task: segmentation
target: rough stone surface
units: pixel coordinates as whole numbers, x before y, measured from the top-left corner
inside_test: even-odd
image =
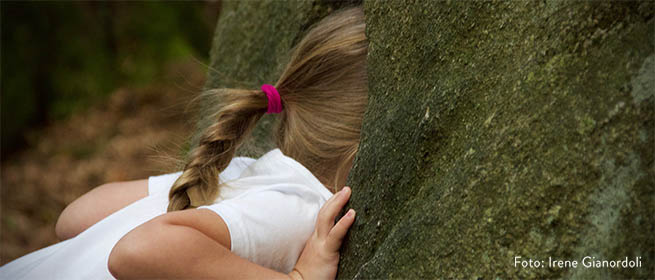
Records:
[[[349,179],[353,194],[350,205],[359,212],[342,252],[339,279],[418,278],[497,279],[518,278],[655,278],[655,105],[654,2],[504,1],[365,1],[369,55],[370,100],[364,123],[361,148]],[[580,261],[585,255],[608,260],[641,257],[642,267],[629,269],[569,268],[515,268],[514,256],[548,262],[548,258]]]
[[[358,4],[359,0],[339,1],[323,1],[319,0],[305,1],[286,1],[263,0],[259,1],[224,1],[215,32],[211,53],[206,88],[239,88],[258,89],[262,83],[274,84],[277,80],[289,58],[291,48],[301,39],[303,34],[313,24],[334,10],[345,6]],[[274,147],[268,133],[274,118],[267,115],[261,120],[250,141],[246,143],[239,153],[248,156],[258,156]],[[209,111],[218,100],[210,96],[203,96],[200,101],[202,108],[198,131],[202,131],[210,120],[204,117],[210,115]],[[194,140],[190,145],[196,145]]]
[[[354,190],[350,205],[359,213],[342,251],[339,279],[392,278],[414,279],[423,278],[509,279],[518,278],[655,278],[655,115],[655,30],[653,2],[554,2],[395,1],[365,1],[369,50],[370,103],[365,119],[361,148],[349,181]],[[344,3],[313,1],[225,1],[215,35],[207,87],[258,87],[262,82],[274,83],[291,47],[310,25]],[[642,267],[630,269],[586,269],[522,268],[514,266],[514,256],[548,261],[548,257],[564,260],[580,260],[585,256],[614,260],[641,256]],[[255,140],[241,154],[256,156],[272,147],[266,132],[272,118],[266,117],[255,133]],[[205,107],[216,101],[206,97],[202,102]]]

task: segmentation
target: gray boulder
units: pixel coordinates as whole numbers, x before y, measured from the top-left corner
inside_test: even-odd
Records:
[[[655,42],[654,3],[650,2],[554,2],[394,1],[365,1],[369,55],[370,100],[363,129],[361,148],[348,181],[354,192],[349,206],[358,210],[357,219],[343,247],[338,277],[343,279],[384,278],[453,278],[484,279],[531,278],[655,278]],[[275,81],[288,52],[305,29],[332,10],[350,3],[271,1],[225,2],[216,31],[207,87],[255,87]],[[271,120],[267,116],[255,133],[254,140],[240,153],[254,157],[273,147],[266,132]],[[585,268],[581,262],[587,256],[602,260],[641,259],[639,268]],[[549,260],[579,261],[576,269],[549,266]],[[525,267],[515,264],[516,259],[538,261],[542,267]],[[210,98],[201,102],[206,107],[215,101]]]
[[[627,2],[529,1],[525,2],[427,1],[413,3],[397,1],[366,1],[367,35],[370,41],[369,58],[370,100],[364,123],[361,148],[348,181],[354,192],[349,206],[359,211],[342,252],[339,279],[386,278],[450,278],[483,279],[530,278],[655,278],[655,115],[654,2]],[[642,260],[639,268],[585,268],[581,262],[586,255],[599,260]],[[578,261],[578,268],[549,267],[549,259]],[[517,257],[540,262],[541,268],[514,266]]]

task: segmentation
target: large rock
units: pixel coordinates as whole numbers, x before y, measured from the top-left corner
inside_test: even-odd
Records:
[[[369,55],[370,101],[364,124],[362,144],[348,183],[354,188],[350,206],[359,211],[342,253],[339,278],[445,278],[488,279],[572,277],[583,279],[616,278],[655,278],[655,116],[654,2],[509,1],[505,2],[443,1],[369,1],[364,3],[370,44]],[[515,268],[515,256],[548,262],[549,257],[580,262],[585,255],[608,260],[641,257],[641,267],[628,269],[568,268]]]
[[[275,84],[288,60],[291,48],[300,40],[309,27],[334,10],[350,5],[355,5],[362,0],[351,0],[338,2],[317,0],[307,1],[289,1],[264,0],[260,1],[224,1],[215,32],[211,52],[206,88],[237,88],[258,89],[262,83]],[[252,141],[246,143],[239,153],[246,156],[258,156],[274,147],[269,134],[271,124],[274,116],[265,115],[253,133]],[[209,111],[218,100],[209,95],[200,100],[201,107],[200,132],[211,120],[201,116],[209,116]],[[190,145],[195,145],[197,136]]]

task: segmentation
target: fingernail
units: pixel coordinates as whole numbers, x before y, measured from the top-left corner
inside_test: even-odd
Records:
[[[347,217],[351,217],[354,216],[355,211],[353,209],[349,209],[351,210],[347,211],[346,215]]]

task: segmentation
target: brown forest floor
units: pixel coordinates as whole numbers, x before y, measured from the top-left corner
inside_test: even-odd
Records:
[[[105,103],[96,105],[65,120],[55,122],[31,133],[28,147],[3,160],[1,168],[1,212],[0,265],[33,251],[58,242],[54,232],[54,227],[59,214],[65,206],[94,187],[107,182],[140,179],[170,171],[176,167],[166,157],[179,155],[181,147],[195,126],[191,117],[193,110],[187,110],[187,104],[203,86],[205,73],[202,66],[198,62],[188,61],[173,64],[161,80],[146,86],[120,88],[113,92]]]

